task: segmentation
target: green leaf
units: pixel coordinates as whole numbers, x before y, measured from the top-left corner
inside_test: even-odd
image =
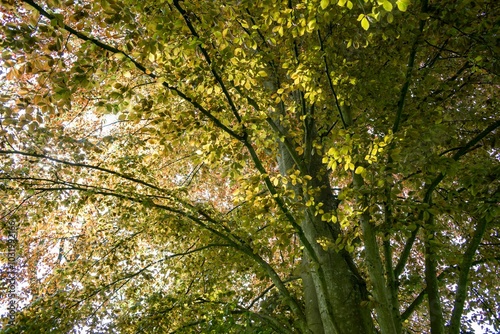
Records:
[[[405,12],[406,11],[409,4],[410,0],[397,0],[396,4],[397,4],[398,9],[403,12]]]
[[[394,21],[394,17],[392,13],[388,13],[387,16],[387,21],[388,23],[392,23]]]

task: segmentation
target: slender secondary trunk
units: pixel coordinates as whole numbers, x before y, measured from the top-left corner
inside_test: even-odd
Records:
[[[486,230],[487,222],[485,218],[482,218],[477,225],[473,236],[469,243],[460,265],[460,271],[455,300],[449,328],[449,334],[459,334],[460,330],[460,321],[462,316],[467,295],[468,277],[474,256]]]
[[[308,330],[312,333],[325,333],[325,332],[318,302],[318,298],[316,292],[316,290],[310,269],[311,265],[308,253],[304,252],[302,262],[302,271],[301,275],[303,287],[305,309],[305,313],[307,321]]]
[[[388,288],[383,269],[382,261],[380,257],[380,252],[375,229],[370,219],[368,208],[362,214],[360,218],[360,223],[362,231],[365,249],[365,257],[368,271],[373,287],[373,293],[375,298],[376,304],[375,308],[379,325],[382,333],[387,334],[395,334],[399,333],[398,329],[397,320],[394,313],[393,306],[393,302],[390,291]],[[362,176],[358,174],[353,174],[353,182],[356,187],[362,187],[364,183]],[[366,208],[367,201],[363,198],[361,205]]]
[[[393,318],[397,333],[402,333],[402,326],[400,312],[400,305],[398,297],[398,278],[396,275],[393,263],[393,253],[389,231],[393,225],[391,192],[389,184],[387,185],[385,191],[386,197],[386,201],[384,205],[385,225],[386,230],[383,243],[384,257],[385,271],[387,282],[387,287],[391,298]],[[389,163],[392,163],[392,158],[389,158]]]
[[[430,216],[426,223],[427,228],[425,240],[425,276],[427,287],[427,292],[429,307],[431,330],[431,334],[440,334],[444,333],[444,320],[443,316],[438,283],[436,266],[436,259],[432,244],[431,244],[434,238],[434,232],[432,231],[434,223],[434,218],[431,213]]]

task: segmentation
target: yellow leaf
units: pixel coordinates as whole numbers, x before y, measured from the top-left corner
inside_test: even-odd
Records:
[[[358,166],[355,171],[355,174],[360,174],[364,172],[365,168],[361,166]]]
[[[387,11],[389,12],[392,11],[393,7],[392,3],[388,1],[384,1],[383,4],[383,8]]]
[[[347,4],[348,9],[352,9],[353,7],[353,3],[350,1],[348,1]]]
[[[312,20],[308,22],[308,28],[311,30],[315,29],[317,25],[316,24],[316,19],[312,19]]]
[[[263,70],[258,72],[259,76],[263,77],[267,77],[268,76],[266,71]]]
[[[278,28],[278,32],[280,36],[283,36],[284,34],[283,26],[281,26]]]
[[[275,187],[278,186],[279,182],[279,179],[275,177],[276,178],[272,178],[272,182]]]
[[[330,0],[321,0],[321,1],[320,5],[322,9],[326,9],[330,3]]]
[[[361,21],[361,25],[364,30],[368,30],[370,25],[369,22],[365,16]]]

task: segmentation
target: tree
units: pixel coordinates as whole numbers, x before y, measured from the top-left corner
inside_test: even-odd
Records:
[[[496,1],[389,1],[191,1],[107,0],[97,1],[8,1],[2,3],[1,170],[3,234],[13,221],[17,226],[18,314],[5,332],[182,333],[458,333],[472,330],[472,324],[489,325],[484,331],[500,329],[498,286],[499,151],[495,140],[500,122],[498,111],[498,21],[500,6]]]

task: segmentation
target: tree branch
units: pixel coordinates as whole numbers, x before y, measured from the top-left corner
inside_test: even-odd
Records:
[[[212,218],[206,213],[193,207],[194,212],[200,216],[166,205],[160,204],[150,200],[148,203],[149,206],[164,210],[178,215],[187,218],[203,229],[206,230],[227,242],[227,247],[232,247],[240,251],[251,258],[260,266],[265,270],[271,280],[283,296],[298,318],[299,323],[305,324],[305,317],[300,306],[290,293],[276,271],[259,255],[247,244],[242,242],[240,237],[233,234],[227,229],[225,229],[228,235],[210,226],[203,221],[201,217],[205,218],[210,223],[220,225],[216,220]],[[128,195],[94,189],[90,190],[89,189],[76,186],[71,187],[44,189],[57,191],[66,190],[73,190],[90,192],[97,195],[109,196],[131,201],[137,203],[144,204],[143,198],[138,198]],[[305,325],[300,326],[304,328]],[[233,240],[234,237],[237,241]]]
[[[472,147],[489,134],[495,130],[500,126],[500,120],[497,120],[463,146],[453,155],[452,159],[457,161],[464,155],[469,152]],[[411,235],[407,240],[403,251],[401,254],[400,259],[395,269],[395,278],[399,277],[403,270],[409,257],[411,250],[416,239],[417,234],[419,230],[420,226],[417,225],[417,228],[413,231]],[[433,192],[438,185],[444,178],[446,174],[440,173],[433,181],[429,186],[425,194],[424,199],[424,203],[429,203]],[[419,219],[423,219],[420,216]]]
[[[345,120],[341,109],[337,95],[333,86],[333,82],[331,78],[330,72],[328,64],[326,57],[326,53],[324,49],[323,42],[320,32],[318,28],[317,33],[318,38],[320,45],[320,49],[322,53],[322,57],[324,64],[325,68],[325,72],[327,76],[329,86],[332,93],[334,97],[335,103],[343,125],[344,129],[347,129],[348,125]]]
[[[414,300],[406,309],[401,315],[401,320],[403,321],[407,320],[417,307],[422,303],[427,292],[427,287],[425,287]],[[452,266],[442,271],[436,278],[440,281],[449,273],[456,270],[460,270],[460,266]],[[500,257],[495,257],[493,258],[485,258],[472,262],[471,267],[492,261],[500,261]]]
[[[220,86],[229,104],[233,114],[239,123],[242,123],[242,120],[234,103],[232,98],[229,93],[221,77],[216,70],[207,51],[202,45],[198,45],[198,47],[202,53],[206,61],[210,67],[210,70],[217,82]],[[174,0],[173,3],[175,7],[182,16],[186,23],[186,24],[193,35],[194,36],[199,39],[200,37],[196,30],[192,24],[187,12],[180,5],[179,0]]]
[[[246,308],[246,309],[250,309],[257,301],[261,299],[271,290],[276,286],[273,284],[271,285],[265,289],[263,291],[260,295],[253,299],[250,303]],[[293,281],[301,279],[301,277],[299,276],[293,276],[289,278],[282,281],[285,283],[288,283]]]
[[[83,33],[78,31],[63,23],[61,27],[65,30],[76,36],[82,40],[91,42],[95,45],[114,54],[121,54],[131,61],[139,70],[152,79],[156,80],[158,77],[144,66],[122,50],[111,46],[104,43],[95,38],[90,37]],[[237,134],[237,133],[226,126],[211,113],[197,102],[176,87],[172,86],[163,81],[162,85],[169,90],[174,92],[197,109],[208,118],[219,128],[226,132],[232,137],[240,141],[245,137]],[[56,16],[49,13],[32,0],[21,0],[36,9],[41,15],[51,20],[56,19]]]
[[[401,90],[399,100],[398,100],[396,116],[392,130],[395,134],[398,130],[400,125],[402,113],[404,108],[405,102],[409,87],[413,70],[418,44],[424,28],[426,22],[425,18],[419,21],[419,32],[413,43],[408,61],[406,74],[404,83]],[[427,13],[427,0],[423,0],[421,6],[421,13]]]
[[[51,157],[47,155],[13,150],[0,150],[0,154],[9,155],[19,155],[37,158],[44,159],[66,165],[75,167],[79,167],[86,168],[103,172],[131,181],[135,183],[143,185],[147,187],[164,193],[168,192],[168,190],[159,187],[142,180],[129,176],[125,174],[113,171],[109,169],[97,166],[82,163],[74,162],[69,161],[61,159]]]

